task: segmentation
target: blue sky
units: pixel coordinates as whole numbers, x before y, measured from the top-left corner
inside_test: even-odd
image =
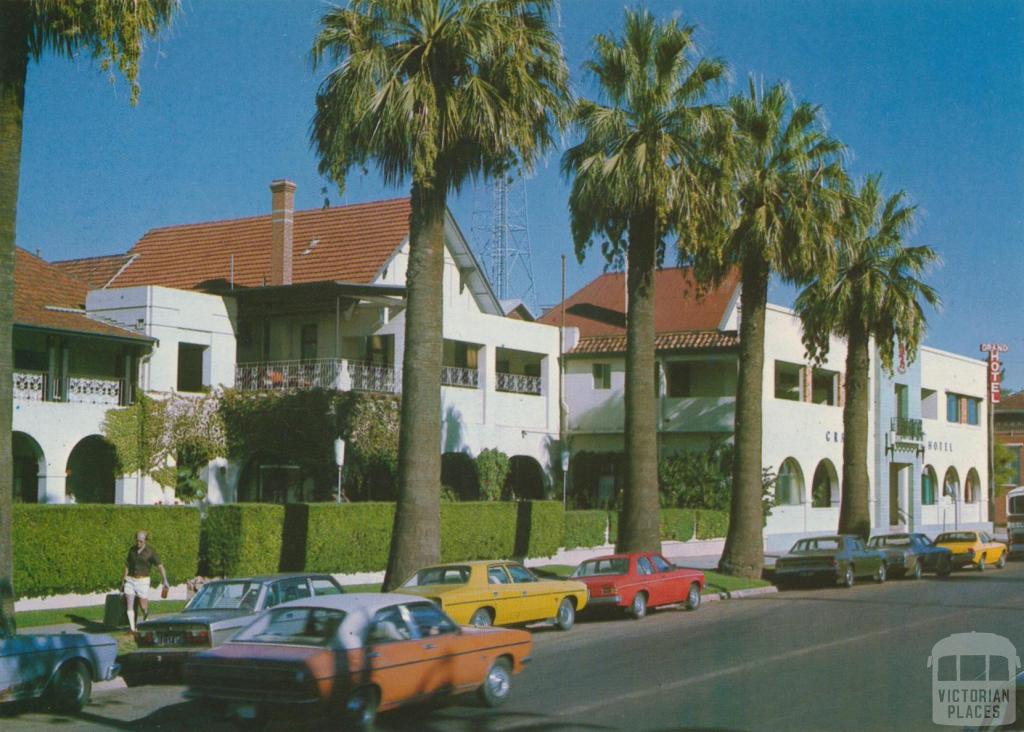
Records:
[[[1024,388],[1024,341],[1019,301],[1024,265],[1024,2],[1010,1],[833,2],[716,0],[709,2],[646,2],[662,18],[676,13],[700,28],[698,39],[704,54],[723,57],[732,67],[732,92],[744,86],[748,75],[789,82],[795,97],[822,105],[832,132],[850,147],[850,172],[857,178],[879,171],[888,190],[904,189],[919,206],[918,226],[909,242],[935,246],[945,263],[929,277],[944,299],[943,311],[930,315],[929,345],[975,357],[983,340],[1008,343],[1006,387]],[[314,73],[307,55],[325,3],[305,0],[185,0],[173,28],[147,47],[140,78],[143,92],[137,108],[130,107],[125,83],[105,76],[91,59],[45,59],[29,69],[17,234],[19,245],[50,260],[123,252],[152,227],[269,213],[271,179],[286,177],[297,182],[297,208],[319,208],[324,183],[307,141],[319,73]],[[567,287],[571,293],[603,270],[599,252],[592,251],[582,266],[573,257],[567,215],[568,187],[558,173],[559,151],[554,151],[527,183],[531,247],[539,303],[550,304],[559,300],[559,257],[568,253]],[[619,31],[624,3],[607,0],[562,0],[562,34],[576,89],[585,95],[591,86],[580,70],[595,33]],[[352,203],[405,194],[405,189],[385,189],[373,172],[350,180],[343,198],[331,187],[330,201]],[[470,185],[451,207],[468,235],[479,196]],[[771,300],[788,306],[794,293],[775,286]]]

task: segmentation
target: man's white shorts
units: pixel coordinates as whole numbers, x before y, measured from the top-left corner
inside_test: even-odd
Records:
[[[130,596],[134,595],[148,600],[149,596],[151,579],[149,576],[143,577],[137,577],[127,576],[124,582],[124,593]]]

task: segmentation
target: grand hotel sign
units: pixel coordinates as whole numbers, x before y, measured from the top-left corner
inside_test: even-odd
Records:
[[[980,351],[988,354],[988,388],[990,399],[990,403],[995,404],[1000,403],[1000,385],[1001,367],[1000,354],[1008,351],[1008,345],[1000,343],[986,343],[980,345]]]

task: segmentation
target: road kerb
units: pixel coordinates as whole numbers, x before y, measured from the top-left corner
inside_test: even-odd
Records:
[[[735,599],[739,599],[777,593],[779,589],[775,586],[762,587],[745,589],[732,591],[728,591],[707,595],[702,597],[703,602],[714,602],[722,600]]]

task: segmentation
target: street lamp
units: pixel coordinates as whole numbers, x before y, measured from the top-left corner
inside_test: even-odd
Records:
[[[342,480],[345,452],[345,441],[339,437],[334,440],[334,453],[335,463],[337,467],[337,477],[336,502],[341,503],[343,493],[342,484]]]
[[[563,488],[563,509],[566,509],[567,505],[567,477],[570,459],[570,454],[567,446],[563,446],[561,453],[561,464]]]

